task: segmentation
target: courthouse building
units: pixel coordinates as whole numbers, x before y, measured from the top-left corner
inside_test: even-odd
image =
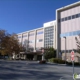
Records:
[[[38,58],[38,56],[42,55],[42,53],[41,49],[44,48],[52,47],[56,49],[56,39],[55,41],[56,37],[56,22],[55,21],[51,21],[46,23],[45,24],[44,22],[43,27],[39,28],[24,32],[17,34],[18,35],[19,43],[21,43],[25,48],[26,46],[26,51],[27,49],[30,50],[30,53],[26,52],[27,56],[29,55],[31,57],[32,56],[31,60],[32,59],[33,59],[35,58],[33,57]],[[35,54],[36,52],[36,56]]]
[[[73,49],[75,53],[75,61],[79,61],[80,60],[80,56],[77,52],[77,47],[75,37],[79,37],[78,36],[80,33],[80,1],[75,3],[74,3],[67,6],[65,6],[61,8],[60,8],[53,12],[56,12],[56,15],[53,16],[56,16],[56,20],[44,23],[42,27],[40,28],[39,28],[32,30],[24,32],[18,34],[19,42],[26,47],[26,49],[30,48],[32,52],[36,52],[34,53],[40,52],[40,54],[37,54],[36,58],[39,56],[37,55],[42,55],[41,52],[41,48],[50,47],[52,47],[57,50],[57,55],[58,59],[60,57],[62,57],[62,59],[68,60],[70,61],[71,59],[70,54]],[[34,55],[33,58],[35,57]]]

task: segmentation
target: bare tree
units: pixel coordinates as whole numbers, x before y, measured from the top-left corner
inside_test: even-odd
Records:
[[[79,39],[76,37],[75,37],[77,48],[78,53],[80,53],[80,36],[79,34]]]

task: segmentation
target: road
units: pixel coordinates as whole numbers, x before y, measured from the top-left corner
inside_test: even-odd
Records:
[[[59,80],[62,76],[64,79],[60,79],[62,80],[73,80],[72,77],[72,67],[63,65],[55,64],[48,64],[50,63],[46,64],[39,64],[38,62],[34,61],[7,61],[1,60],[0,63],[0,80]],[[75,67],[75,73],[76,71],[79,75],[80,73],[80,68],[79,67]]]

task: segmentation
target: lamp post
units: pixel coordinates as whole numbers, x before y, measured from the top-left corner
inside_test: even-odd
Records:
[[[66,56],[67,58],[66,49],[66,37],[62,37],[65,39],[65,65],[66,63]]]
[[[42,60],[44,60],[44,49],[42,49]]]

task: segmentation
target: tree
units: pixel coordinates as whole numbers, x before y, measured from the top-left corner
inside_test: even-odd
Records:
[[[80,53],[80,36],[79,34],[79,39],[76,37],[75,37],[77,48],[78,53]]]
[[[12,55],[13,52],[17,53],[15,54],[19,53],[21,48],[19,43],[18,40],[18,39],[16,34],[12,34],[6,33],[8,32],[4,30],[0,30],[0,53],[3,55],[8,55],[6,54],[11,55]]]
[[[8,39],[9,38],[10,34],[8,34],[6,30],[2,30],[0,29],[0,52],[2,55],[5,55],[5,53],[6,53],[7,49],[5,48],[6,47],[5,44],[7,44],[7,41],[5,42],[5,39]],[[5,44],[4,43],[5,43]]]
[[[55,49],[51,47],[52,48],[46,48],[45,50],[45,54],[44,52],[45,56],[44,54],[45,58],[46,59],[55,58],[56,56],[56,50]]]

